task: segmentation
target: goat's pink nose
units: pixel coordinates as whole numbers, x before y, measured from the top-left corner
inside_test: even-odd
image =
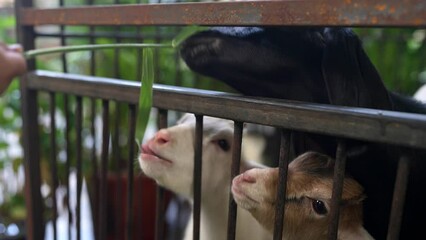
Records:
[[[163,129],[163,130],[158,131],[155,136],[155,142],[160,145],[165,144],[170,141],[170,135],[167,131]]]
[[[250,183],[256,183],[256,178],[252,176],[246,172],[247,173],[243,173],[242,178],[243,181]]]

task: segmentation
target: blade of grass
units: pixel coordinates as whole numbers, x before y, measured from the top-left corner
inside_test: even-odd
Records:
[[[24,58],[30,59],[40,55],[80,51],[121,48],[143,48],[143,56],[141,86],[139,101],[139,109],[137,117],[137,123],[136,134],[137,138],[136,140],[139,144],[138,140],[142,141],[148,124],[150,112],[152,105],[152,90],[154,79],[154,59],[152,48],[176,48],[188,37],[194,33],[204,28],[196,25],[184,28],[169,44],[133,43],[98,44],[56,47],[44,49],[38,49],[26,51],[24,54]]]
[[[153,50],[150,48],[143,49],[142,67],[141,88],[139,98],[139,106],[138,108],[136,133],[137,139],[142,142],[148,123],[151,109],[152,105],[152,90],[154,79],[154,61]]]
[[[115,44],[99,44],[85,45],[69,46],[55,47],[42,49],[30,50],[25,52],[24,55],[27,59],[33,58],[39,55],[58,53],[71,52],[76,51],[97,50],[101,49],[126,48],[170,48],[173,46],[170,44],[164,44],[142,43],[117,43]]]

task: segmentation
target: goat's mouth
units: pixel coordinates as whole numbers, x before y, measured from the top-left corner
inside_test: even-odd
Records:
[[[251,197],[246,193],[242,190],[240,188],[237,184],[233,184],[231,190],[232,188],[232,193],[236,202],[238,202],[243,208],[250,209],[259,204],[259,202]]]
[[[152,150],[152,148],[150,148],[148,144],[143,144],[141,150],[141,159],[144,161],[150,161],[157,162],[165,164],[171,164],[174,163],[170,160],[163,157],[157,153]]]

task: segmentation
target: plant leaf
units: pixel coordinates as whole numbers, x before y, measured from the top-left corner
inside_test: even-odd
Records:
[[[139,105],[138,109],[137,120],[136,137],[142,142],[144,137],[147,126],[149,120],[150,112],[152,105],[152,90],[154,79],[154,61],[153,50],[150,48],[143,49],[142,71],[141,84],[141,88],[139,98]]]
[[[108,49],[121,48],[119,49],[128,48],[170,48],[173,46],[170,44],[166,44],[144,43],[115,43],[113,44],[98,44],[86,45],[66,46],[56,47],[41,49],[30,50],[25,52],[24,55],[27,59],[33,58],[39,55],[49,54],[56,53],[60,53],[78,51],[82,51],[102,49]]]

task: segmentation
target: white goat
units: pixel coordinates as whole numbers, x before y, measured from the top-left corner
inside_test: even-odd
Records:
[[[283,236],[285,240],[295,239],[314,240],[327,239],[327,231],[330,220],[329,214],[333,182],[334,159],[321,154],[312,152],[308,152],[293,160],[289,165],[288,174]],[[270,168],[266,169],[251,169],[239,175],[233,179],[232,190],[233,196],[238,205],[247,210],[271,233],[273,232],[275,214],[276,196],[278,181],[278,168]],[[373,239],[363,227],[362,216],[362,200],[364,199],[363,188],[353,179],[346,175],[344,182],[338,232],[338,240]]]
[[[203,120],[202,179],[200,238],[204,240],[219,240],[226,239],[227,231],[228,204],[230,195],[233,127],[232,121],[205,116]],[[195,117],[191,114],[185,114],[179,121],[177,125],[166,129],[159,130],[153,138],[143,145],[139,161],[142,171],[148,176],[154,179],[160,185],[188,199],[192,202],[193,198],[194,139],[195,134]],[[242,208],[238,209],[236,239],[245,240],[252,240],[270,239],[270,236],[250,214]],[[192,240],[192,215],[186,229],[184,240]],[[242,159],[241,164],[242,171],[254,166]]]

